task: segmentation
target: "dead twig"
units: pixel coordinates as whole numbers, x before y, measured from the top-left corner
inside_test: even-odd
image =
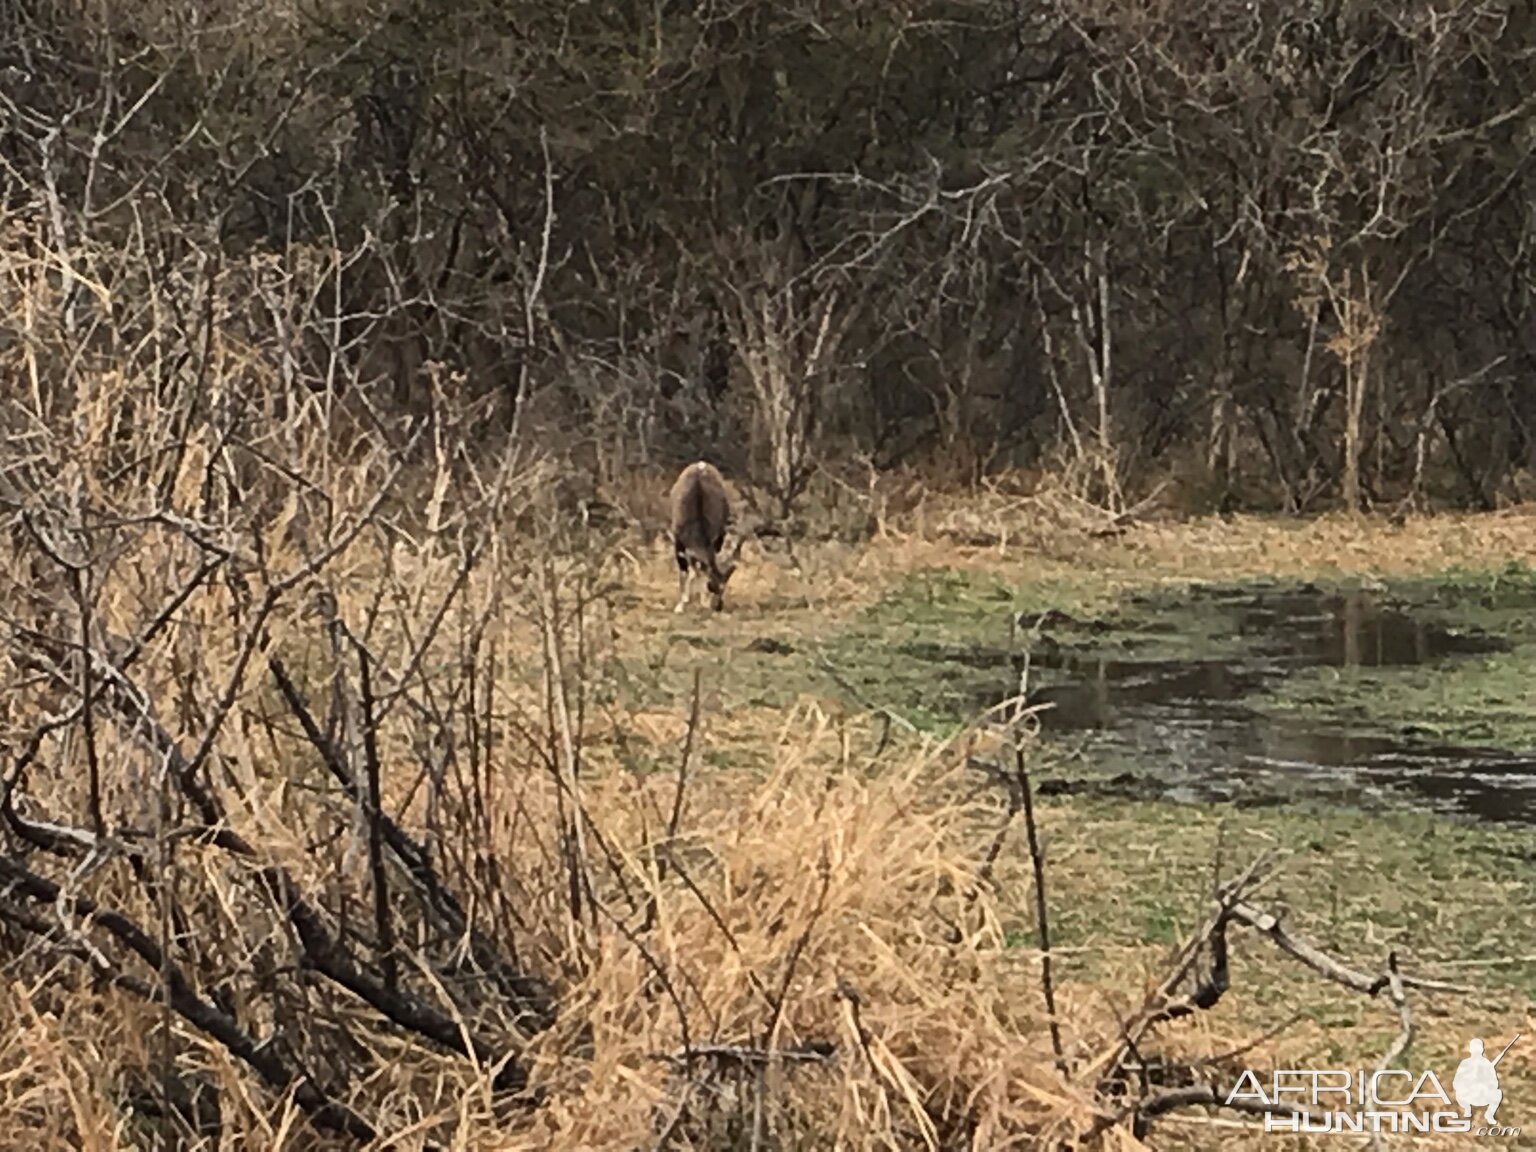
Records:
[[[1271,853],[1265,853],[1254,860],[1244,872],[1218,889],[1216,907],[1199,929],[1190,936],[1174,957],[1168,974],[1123,1029],[1121,1042],[1106,1062],[1105,1080],[1115,1080],[1126,1057],[1156,1024],[1213,1005],[1225,989],[1226,925],[1232,908],[1242,896],[1262,882],[1272,868],[1276,857]],[[1183,1000],[1175,1000],[1175,991],[1191,974],[1202,952],[1208,948],[1216,959],[1212,979]]]
[[[1387,965],[1387,988],[1399,1017],[1399,1031],[1377,1065],[1378,1073],[1396,1067],[1398,1059],[1406,1050],[1412,1039],[1412,1021],[1408,1003],[1404,991],[1403,981],[1398,970],[1398,960],[1396,950],[1388,952]],[[1372,1132],[1372,1149],[1380,1149],[1386,1146],[1378,1129]],[[1379,1100],[1375,1100],[1373,1090],[1373,1104],[1379,1104]]]
[[[1065,1075],[1067,1070],[1055,998],[1043,852],[1034,811],[1031,783],[1022,748],[1014,747],[1014,772],[1019,802],[1024,816],[1027,842],[1032,866],[1034,904],[1041,959],[1041,990],[1047,1012],[1048,1024],[1055,1061],[1060,1071]]]
[[[1286,930],[1277,916],[1262,911],[1245,902],[1237,901],[1229,908],[1229,915],[1232,920],[1248,925],[1268,938],[1278,947],[1329,980],[1373,998],[1390,985],[1392,977],[1389,972],[1373,977],[1344,965],[1309,942],[1292,935]],[[1472,991],[1464,986],[1399,973],[1402,987],[1433,991],[1467,993]]]
[[[686,1046],[675,1053],[652,1053],[652,1058],[663,1060],[680,1065],[687,1065],[706,1060],[711,1061],[722,1067],[761,1067],[777,1060],[793,1063],[826,1063],[836,1056],[836,1047],[831,1041],[813,1040],[793,1047],[765,1047],[756,1045],[708,1044]]]

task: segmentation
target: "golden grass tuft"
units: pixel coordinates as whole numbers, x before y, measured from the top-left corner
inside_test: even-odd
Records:
[[[599,931],[592,968],[569,992],[582,1013],[537,1042],[537,1067],[558,1098],[543,1110],[541,1135],[572,1147],[629,1148],[659,1112],[666,1116],[707,1061],[687,1071],[668,1059],[689,1045],[752,1048],[766,1041],[793,1054],[818,1041],[837,1049],[832,1062],[790,1060],[767,1073],[775,1089],[768,1122],[785,1147],[953,1147],[959,1129],[940,1131],[934,1117],[965,1118],[975,1147],[1002,1147],[1003,1135],[1075,1128],[1089,1113],[1090,1101],[1055,1072],[1041,1016],[1037,977],[1008,963],[988,896],[967,900],[986,841],[976,833],[984,811],[953,799],[956,782],[927,754],[876,774],[839,756],[845,742],[827,717],[807,708],[766,776],[704,781],[690,795],[684,828],[666,855],[687,877],[659,879],[656,866],[635,860],[656,903],[656,923],[643,951],[616,933]],[[616,777],[589,787],[585,799],[607,840],[634,849],[669,802],[674,782],[658,774],[640,786]],[[586,1057],[572,1061],[573,1029],[590,1029]],[[714,1124],[751,1123],[727,1113]]]

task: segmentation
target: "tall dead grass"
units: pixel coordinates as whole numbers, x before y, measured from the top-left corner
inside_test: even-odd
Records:
[[[959,755],[830,718],[811,702],[784,719],[766,771],[705,765],[724,723],[701,690],[662,719],[625,710],[613,638],[637,620],[613,553],[563,532],[553,463],[524,443],[485,451],[477,412],[459,412],[437,378],[431,419],[393,422],[369,403],[367,321],[345,314],[348,254],[309,248],[219,267],[185,246],[49,249],[18,229],[0,235],[0,420],[14,449],[0,467],[0,877],[0,1148],[954,1148],[1055,1147],[1091,1130],[1108,1105],[1084,1077],[1115,1047],[1117,1022],[1065,995],[1070,1050],[1058,1061],[1043,1014],[1037,953],[1003,938],[990,872],[1005,800],[961,785]],[[874,476],[838,513],[914,559],[952,553],[974,518],[1049,535],[1042,499],[1001,488],[959,507],[920,491],[889,494]],[[1137,1146],[1122,1123],[1094,1137],[1096,1147]]]
[[[1003,1147],[1081,1130],[1092,1104],[1052,1066],[1031,977],[1005,964],[990,895],[978,885],[981,807],[960,797],[948,759],[916,747],[882,757],[812,708],[790,719],[769,775],[702,769],[711,716],[697,702],[664,771],[639,772],[613,754],[619,736],[638,730],[617,703],[609,667],[613,578],[602,557],[530,533],[551,522],[549,463],[518,444],[486,457],[446,403],[430,423],[391,424],[369,406],[357,359],[335,341],[347,259],[308,251],[216,271],[195,252],[72,248],[67,273],[28,236],[11,232],[0,249],[0,302],[14,338],[3,351],[5,424],[19,448],[0,470],[7,611],[0,660],[0,926],[6,984],[0,1003],[0,1144],[8,1147],[730,1147]]]

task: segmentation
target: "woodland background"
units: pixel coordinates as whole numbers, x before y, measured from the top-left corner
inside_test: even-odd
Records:
[[[381,416],[472,412],[472,437],[498,445],[534,430],[595,482],[705,454],[791,503],[821,460],[883,468],[927,461],[966,481],[998,468],[1068,468],[1095,499],[1112,504],[1156,475],[1175,475],[1197,504],[1301,511],[1411,499],[1482,509],[1519,496],[1533,461],[1532,145],[1536,135],[1532,5],[1468,0],[1134,3],[1107,0],[641,4],[443,2],[12,3],[0,14],[0,201],[10,257],[70,288],[66,351],[42,370],[53,394],[93,355],[153,363],[158,386],[211,406],[211,361],[234,345],[286,387],[359,395]]]

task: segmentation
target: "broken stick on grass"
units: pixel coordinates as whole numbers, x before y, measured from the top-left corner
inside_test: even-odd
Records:
[[[1126,1062],[1155,1024],[1213,1006],[1229,988],[1227,965],[1227,929],[1234,923],[1253,928],[1283,951],[1333,983],[1371,997],[1388,990],[1399,1020],[1399,1030],[1377,1069],[1389,1068],[1405,1051],[1412,1038],[1412,1022],[1404,989],[1409,987],[1435,991],[1466,991],[1457,985],[1401,973],[1397,953],[1389,952],[1385,973],[1374,977],[1349,967],[1306,940],[1287,932],[1276,915],[1261,911],[1246,900],[1270,872],[1275,857],[1268,852],[1254,861],[1241,876],[1217,888],[1215,910],[1176,954],[1169,973],[1125,1028],[1100,1080],[1101,1093],[1125,1083],[1130,1067]],[[1286,1103],[1245,1099],[1227,1100],[1215,1085],[1204,1084],[1149,1092],[1144,1084],[1141,1096],[1098,1117],[1085,1135],[1092,1138],[1132,1115],[1139,1136],[1150,1118],[1189,1106],[1217,1106],[1244,1113],[1297,1116],[1306,1121],[1309,1113]],[[1190,976],[1202,952],[1211,953],[1211,975],[1180,1001],[1173,998],[1173,991]]]

